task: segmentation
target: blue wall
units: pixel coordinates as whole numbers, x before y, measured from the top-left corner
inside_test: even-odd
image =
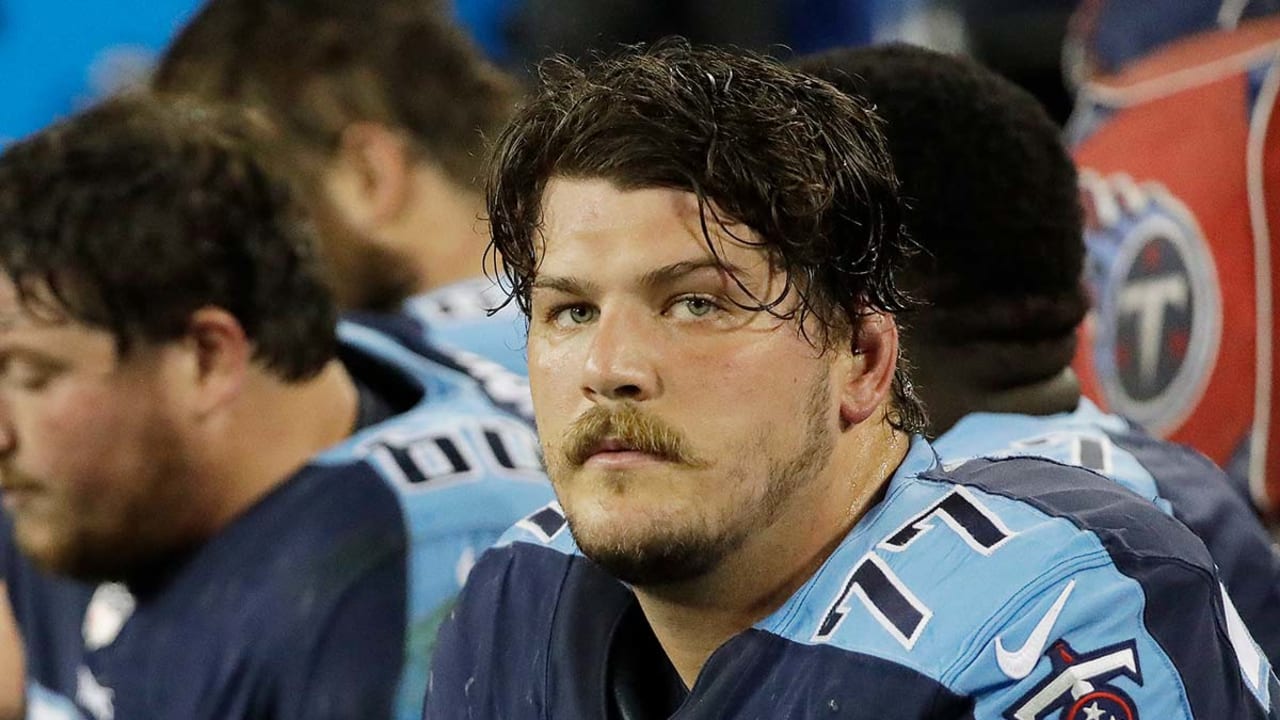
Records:
[[[197,6],[198,0],[0,0],[0,87],[4,88],[0,105],[0,145],[32,132],[107,93],[127,76],[145,68]]]

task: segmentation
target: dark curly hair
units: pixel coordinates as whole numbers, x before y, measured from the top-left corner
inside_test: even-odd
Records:
[[[463,31],[449,21],[442,3],[431,0],[208,0],[163,53],[151,87],[166,94],[190,94],[204,99],[251,106],[265,111],[283,130],[284,138],[299,150],[326,157],[336,149],[343,130],[354,121],[372,121],[400,131],[419,154],[436,163],[461,187],[478,183],[488,141],[495,137],[511,113],[517,91],[514,82],[484,58]]]
[[[761,247],[789,280],[778,297],[757,299],[758,308],[779,314],[782,301],[794,292],[800,297],[794,316],[804,328],[807,316],[817,319],[824,344],[847,336],[867,312],[897,313],[911,304],[894,282],[894,269],[903,262],[910,244],[900,232],[897,183],[874,115],[859,101],[844,95],[825,82],[795,72],[755,54],[697,47],[675,38],[650,46],[633,46],[583,67],[563,57],[542,63],[540,89],[519,111],[497,143],[486,190],[491,231],[511,297],[529,315],[544,191],[551,177],[603,178],[624,189],[660,187],[689,191],[698,197],[706,243],[714,255],[718,250],[707,231],[709,223],[747,225],[759,239],[735,238]],[[908,382],[901,358],[894,384],[894,424],[913,432],[923,425],[923,411]]]
[[[52,320],[66,316],[112,332],[123,355],[139,342],[165,342],[184,336],[192,313],[204,306],[219,306],[235,316],[254,346],[254,359],[286,380],[302,380],[317,374],[336,353],[335,309],[315,269],[310,228],[296,213],[285,186],[267,170],[264,151],[255,145],[255,123],[243,114],[181,102],[168,104],[140,95],[111,100],[8,148],[0,157],[0,269],[13,281],[27,310]]]
[[[1017,367],[1031,376],[1048,377],[1068,366],[1074,350],[1075,330],[1087,310],[1087,297],[1080,283],[1084,251],[1076,171],[1061,139],[1061,132],[1033,96],[971,60],[901,44],[833,51],[800,59],[793,66],[869,100],[882,119],[906,206],[903,223],[924,251],[914,257],[903,280],[907,288],[929,306],[914,317],[912,330],[942,344],[995,343],[1018,349]]]

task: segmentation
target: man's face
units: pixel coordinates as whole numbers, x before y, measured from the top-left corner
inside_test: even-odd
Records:
[[[339,307],[345,310],[390,311],[396,309],[418,286],[412,263],[361,233],[345,214],[343,205],[322,188],[316,188],[309,198],[308,207],[318,238],[318,249],[326,284],[330,288]]]
[[[620,578],[641,585],[691,580],[709,571],[755,532],[772,525],[796,494],[827,465],[839,425],[839,402],[832,390],[838,380],[833,360],[802,336],[795,321],[739,307],[777,298],[786,280],[759,249],[738,242],[707,220],[722,264],[713,255],[701,231],[697,201],[693,194],[667,189],[619,190],[607,181],[554,178],[544,194],[544,244],[533,291],[528,355],[537,423],[554,486],[581,549]],[[755,240],[749,228],[732,226],[733,236]],[[789,299],[777,311],[795,307]]]
[[[68,319],[51,320],[43,311],[34,316],[17,300],[12,282],[4,278],[0,283],[0,493],[21,550],[47,570],[89,580],[126,578],[179,548],[180,530],[191,514],[182,508],[192,504],[185,481],[183,439],[175,411],[184,364],[171,348],[137,346],[127,357],[119,357],[112,334]]]

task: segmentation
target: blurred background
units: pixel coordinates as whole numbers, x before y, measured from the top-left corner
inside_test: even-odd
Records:
[[[492,59],[518,74],[526,74],[537,59],[553,51],[578,56],[592,48],[681,34],[698,41],[732,44],[764,51],[780,57],[843,45],[900,39],[939,49],[971,53],[1039,96],[1059,120],[1065,120],[1070,106],[1063,80],[1061,48],[1075,0],[422,0],[445,4]],[[0,106],[0,144],[18,138],[107,94],[143,79],[168,40],[199,6],[199,0],[118,0],[90,3],[79,0],[0,0],[0,71],[5,97]]]

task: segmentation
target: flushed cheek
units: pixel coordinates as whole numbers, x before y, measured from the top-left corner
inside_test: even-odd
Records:
[[[18,461],[26,472],[51,474],[66,480],[75,478],[94,466],[101,466],[110,449],[100,438],[103,433],[103,428],[58,420],[38,427],[24,438],[19,448]]]
[[[584,338],[549,338],[550,331],[542,329],[532,329],[529,336],[527,352],[531,374],[535,376],[542,374],[552,377],[561,376],[581,367],[588,346]]]
[[[101,483],[99,479],[117,470],[129,471],[119,468],[121,457],[129,453],[134,435],[132,422],[127,413],[92,414],[80,410],[47,413],[31,425],[32,429],[20,442],[17,463],[23,471],[36,475],[43,475],[64,484],[68,492],[92,490]],[[84,402],[102,402],[95,399]]]
[[[732,342],[705,341],[683,343],[665,365],[664,377],[672,390],[678,387],[690,392],[704,390],[744,398],[781,393],[782,388],[801,384],[803,378],[811,377],[817,362],[812,349],[801,341],[783,340],[758,333],[746,333]]]
[[[585,400],[582,385],[580,367],[576,371],[568,366],[560,365],[553,368],[544,365],[537,367],[530,365],[530,387],[534,405],[536,421],[539,433],[545,436],[552,435],[556,428],[565,426],[572,420],[574,408]]]

